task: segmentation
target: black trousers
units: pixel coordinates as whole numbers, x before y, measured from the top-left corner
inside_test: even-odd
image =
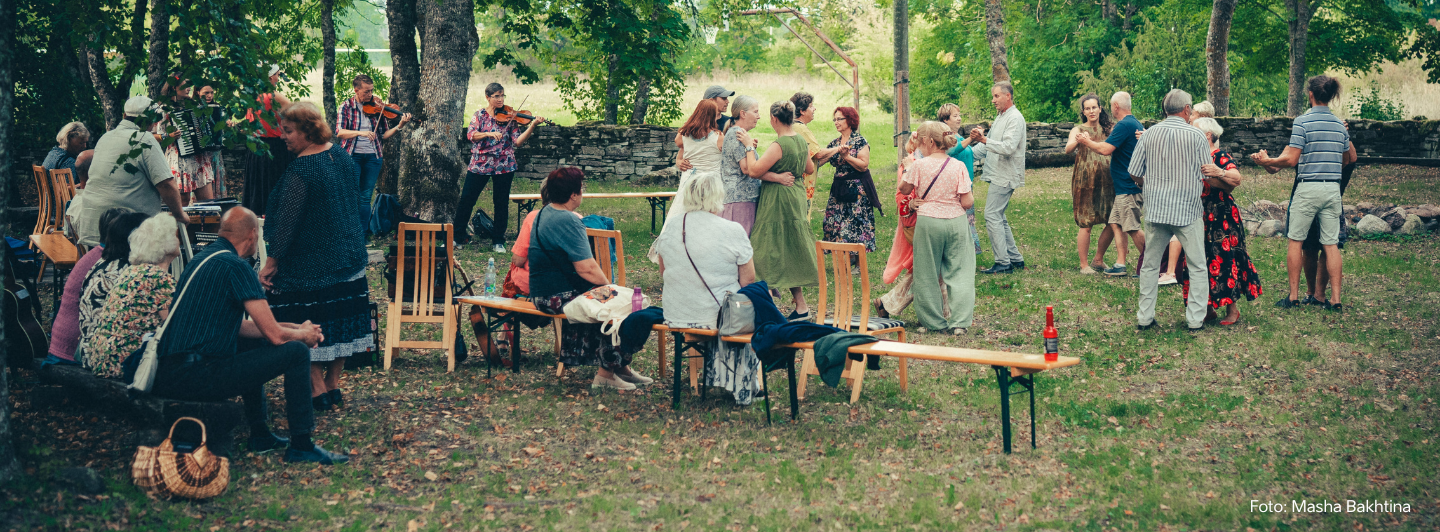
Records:
[[[311,395],[310,364],[309,349],[303,342],[293,341],[279,345],[265,345],[227,357],[203,357],[193,361],[185,361],[186,355],[172,355],[161,358],[152,393],[160,397],[186,401],[222,401],[238,395],[243,399],[247,422],[251,428],[268,427],[267,405],[264,394],[264,384],[283,374],[289,434],[311,434],[315,428]]]
[[[456,231],[456,242],[469,242],[469,222],[479,197],[489,181],[494,180],[492,214],[494,223],[491,237],[494,244],[502,245],[506,242],[505,235],[508,228],[509,198],[514,175],[514,171],[498,174],[490,175],[471,172],[467,173],[461,194],[455,219]]]

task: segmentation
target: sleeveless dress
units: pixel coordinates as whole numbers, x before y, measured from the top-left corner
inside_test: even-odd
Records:
[[[671,222],[680,218],[684,213],[684,204],[685,190],[690,180],[703,171],[718,173],[722,170],[719,143],[721,136],[719,132],[712,130],[705,139],[697,140],[681,134],[681,139],[685,158],[691,162],[693,168],[682,173],[679,180],[676,195],[672,200],[662,227],[661,234],[671,226]],[[654,263],[659,263],[659,257],[655,242],[653,242],[646,256]]]
[[[1239,210],[1231,193],[1220,188],[1210,186],[1207,180],[1202,197],[1206,258],[1210,288],[1209,305],[1214,309],[1220,309],[1237,302],[1242,298],[1252,301],[1263,293],[1260,277],[1247,252],[1245,233]],[[1237,168],[1232,158],[1227,152],[1214,149],[1211,154],[1215,165],[1227,170]],[[1176,278],[1183,288],[1180,293],[1182,302],[1188,294],[1190,280],[1187,267],[1176,268]],[[1183,251],[1176,263],[1183,265],[1186,260]]]
[[[1079,143],[1075,151],[1075,159],[1071,187],[1075,223],[1082,228],[1104,225],[1108,222],[1115,196],[1113,184],[1110,177],[1110,156],[1102,155]],[[1105,138],[1100,127],[1090,127],[1084,124],[1074,126],[1094,138]]]
[[[875,251],[875,220],[874,208],[877,198],[870,198],[861,181],[849,177],[859,172],[843,159],[846,152],[839,152],[830,158],[829,162],[835,169],[831,192],[827,202],[823,224],[824,237],[826,241],[864,244],[869,252]],[[864,136],[855,131],[846,145],[849,149],[857,152],[868,145]],[[835,195],[843,190],[856,194],[857,200],[851,203],[838,202]],[[827,148],[839,147],[841,139],[837,138],[828,144]]]
[[[814,240],[807,218],[807,198],[802,180],[798,180],[792,187],[765,181],[761,186],[751,240],[757,278],[764,281],[772,288],[783,289],[818,285]],[[769,171],[776,173],[790,172],[797,176],[803,175],[808,155],[808,147],[803,139],[796,135],[778,137],[777,142],[782,150],[782,156]]]

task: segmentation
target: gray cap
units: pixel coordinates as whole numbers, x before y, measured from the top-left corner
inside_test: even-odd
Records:
[[[719,85],[712,85],[705,90],[703,97],[703,99],[710,99],[718,97],[724,97],[729,98],[737,93],[734,91],[730,91]]]
[[[136,95],[125,102],[123,109],[125,116],[139,116],[151,108],[153,104],[153,100],[147,96],[141,95]]]

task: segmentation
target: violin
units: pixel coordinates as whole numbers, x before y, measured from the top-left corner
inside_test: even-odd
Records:
[[[517,111],[512,107],[507,105],[497,110],[493,117],[497,123],[506,124],[513,123],[518,125],[527,126],[537,118],[528,110],[523,110]],[[553,122],[546,120],[542,120],[542,123],[553,124]]]
[[[378,115],[382,116],[386,119],[395,119],[400,117],[402,113],[399,107],[391,104],[382,104],[373,99],[362,104],[362,111],[367,115],[374,116]]]

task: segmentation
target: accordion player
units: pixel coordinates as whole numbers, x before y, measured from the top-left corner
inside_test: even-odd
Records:
[[[179,133],[177,140],[178,155],[185,157],[193,156],[200,152],[219,150],[223,148],[221,134],[215,130],[215,123],[223,121],[223,108],[217,105],[211,104],[193,109],[185,109],[175,112],[173,116],[173,122]],[[196,112],[204,108],[210,112]]]

